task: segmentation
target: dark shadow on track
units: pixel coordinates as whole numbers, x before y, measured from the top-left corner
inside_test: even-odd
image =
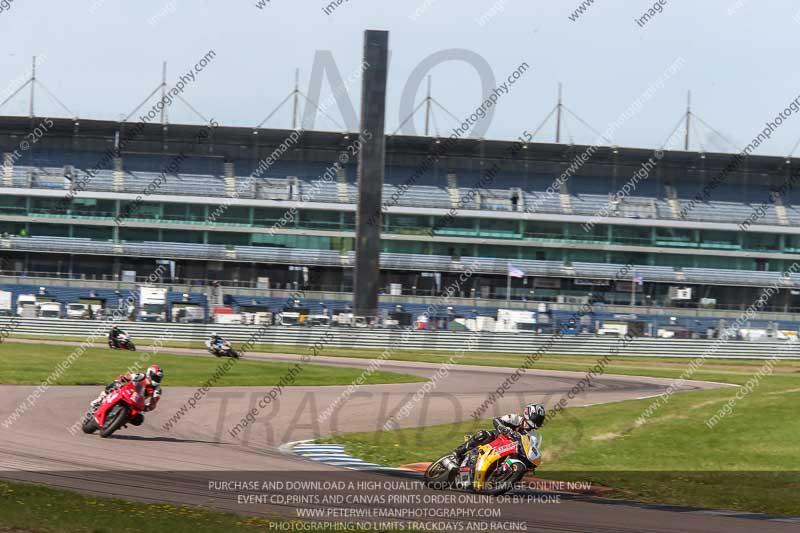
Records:
[[[114,439],[144,441],[161,442],[184,443],[199,443],[204,444],[227,445],[237,445],[233,443],[226,443],[219,441],[208,441],[200,440],[184,439],[169,437],[145,437],[133,435],[112,435],[111,439]]]

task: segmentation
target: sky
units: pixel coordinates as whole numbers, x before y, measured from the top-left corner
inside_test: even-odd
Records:
[[[215,56],[181,95],[204,116],[224,126],[257,126],[293,89],[295,69],[300,69],[300,90],[308,95],[312,70],[330,56],[344,79],[359,73],[364,29],[389,30],[391,51],[387,100],[387,133],[393,133],[409,113],[400,109],[404,92],[417,104],[425,97],[426,86],[405,87],[413,71],[429,57],[470,56],[471,61],[439,61],[430,71],[433,98],[458,119],[469,116],[489,94],[481,88],[491,76],[498,85],[523,63],[529,67],[493,107],[494,115],[482,120],[485,139],[514,139],[526,132],[533,133],[555,105],[559,82],[563,84],[564,106],[592,127],[593,131],[566,112],[561,142],[598,143],[598,132],[610,132],[609,145],[650,148],[663,146],[686,111],[687,91],[692,90],[692,110],[697,116],[691,134],[691,150],[731,152],[743,148],[800,94],[800,74],[792,55],[800,42],[800,6],[788,0],[706,0],[697,3],[662,0],[647,21],[641,19],[658,1],[583,0],[585,11],[576,14],[582,0],[405,0],[345,0],[341,3],[309,0],[139,0],[135,3],[121,0],[0,0],[0,31],[5,45],[0,53],[0,102],[30,76],[31,56],[39,56],[38,80],[71,110],[67,112],[37,86],[35,115],[117,120],[131,113],[161,81],[162,61],[167,61],[169,86],[211,50]],[[754,153],[787,156],[800,138],[800,113],[792,113]],[[333,121],[319,114],[313,127],[335,131],[350,128],[336,102],[323,108]],[[458,122],[434,104],[432,134],[449,135]],[[178,100],[168,109],[170,123],[200,123],[200,118]],[[26,89],[0,108],[1,115],[27,115],[29,94]],[[291,105],[284,106],[263,126],[285,128],[291,125]],[[556,125],[552,119],[535,136],[533,141],[554,142]],[[346,86],[354,110],[359,112],[360,82],[357,78]],[[422,132],[425,114],[419,111],[406,127]],[[321,103],[333,92],[327,77],[317,99]]]

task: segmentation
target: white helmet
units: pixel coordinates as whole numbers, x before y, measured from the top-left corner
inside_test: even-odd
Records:
[[[529,426],[535,429],[541,427],[545,420],[546,412],[542,405],[533,403],[526,406],[522,417]]]

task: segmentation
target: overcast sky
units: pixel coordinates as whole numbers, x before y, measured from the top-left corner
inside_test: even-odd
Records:
[[[45,56],[38,77],[73,112],[83,118],[117,119],[131,112],[160,82],[162,60],[168,61],[170,85],[211,49],[217,56],[185,91],[184,97],[205,116],[215,118],[221,125],[256,126],[292,89],[295,68],[301,69],[300,90],[307,92],[316,51],[330,50],[343,77],[359,70],[364,29],[389,29],[391,53],[386,131],[393,132],[401,122],[399,103],[409,75],[424,58],[446,49],[466,49],[485,59],[499,84],[523,61],[531,67],[499,102],[485,138],[513,139],[526,130],[532,133],[555,104],[558,81],[563,82],[565,105],[602,133],[639,98],[643,107],[614,131],[613,142],[619,146],[656,147],[663,144],[685,111],[686,91],[691,88],[695,113],[741,149],[800,93],[800,73],[795,55],[800,41],[800,6],[788,0],[705,0],[701,2],[666,0],[661,12],[641,26],[636,21],[654,2],[647,1],[597,0],[574,21],[569,18],[581,0],[511,0],[483,1],[461,0],[347,0],[327,14],[322,10],[329,2],[309,0],[270,0],[261,10],[255,5],[261,0],[139,0],[135,3],[121,0],[0,0],[0,31],[5,46],[0,54],[0,102],[29,74],[31,55]],[[482,100],[480,77],[473,66],[451,60],[432,69],[434,97],[457,117],[468,116]],[[786,156],[800,137],[800,116],[794,114],[755,153]],[[715,134],[699,124],[691,145],[694,150],[733,151]],[[573,118],[567,116],[562,142],[593,143],[598,136]],[[39,116],[69,116],[54,101],[37,89],[36,109]],[[27,90],[0,109],[2,115],[27,115]],[[171,123],[200,121],[178,101],[169,110]],[[444,111],[433,110],[438,133],[447,134],[457,124]],[[266,126],[289,127],[292,113],[287,105]],[[535,140],[553,141],[555,125],[551,121]],[[338,125],[321,116],[315,123],[318,129],[339,130]],[[359,110],[360,84],[359,80],[349,88],[355,109]],[[664,71],[680,57],[686,62],[664,82]],[[640,96],[661,77],[664,84],[643,101]],[[335,104],[327,110],[340,125],[345,122]],[[326,79],[321,96],[323,100],[331,91]],[[417,132],[423,128],[423,114],[417,115]],[[416,95],[417,102],[424,97],[424,84]]]

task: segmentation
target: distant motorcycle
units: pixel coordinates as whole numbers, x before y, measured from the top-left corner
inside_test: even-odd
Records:
[[[90,409],[85,416],[82,428],[84,433],[91,434],[100,429],[100,436],[104,438],[111,436],[114,432],[130,423],[137,426],[143,422],[143,412],[145,408],[143,387],[141,382],[130,381],[111,391],[106,395],[95,410]]]
[[[241,354],[237,351],[233,349],[229,341],[225,341],[220,345],[213,345],[210,340],[206,340],[205,344],[209,352],[213,355],[217,357],[229,357],[237,359],[241,358]]]
[[[122,333],[117,337],[116,342],[109,338],[108,344],[111,349],[119,349],[123,350],[136,351],[136,346],[127,333]]]
[[[532,471],[541,464],[541,456],[540,447],[542,438],[540,433],[533,431],[522,432],[519,442],[501,434],[488,444],[478,446],[466,454],[460,464],[456,463],[451,453],[430,464],[424,475],[425,481],[428,486],[441,489],[455,488],[488,495],[499,495],[511,490],[527,471]],[[465,441],[471,436],[465,435]]]

